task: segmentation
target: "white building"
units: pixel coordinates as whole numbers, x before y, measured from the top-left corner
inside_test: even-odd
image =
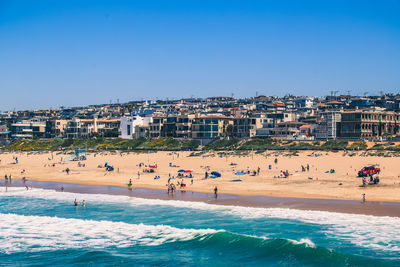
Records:
[[[315,135],[316,139],[321,140],[336,140],[339,134],[340,129],[339,124],[341,121],[341,113],[336,111],[331,111],[333,112],[325,112],[321,114],[321,121],[318,125],[318,126],[315,130]]]
[[[131,116],[125,116],[120,119],[119,137],[123,139],[130,139],[145,138],[149,136],[149,131],[150,125],[153,121],[153,117]]]

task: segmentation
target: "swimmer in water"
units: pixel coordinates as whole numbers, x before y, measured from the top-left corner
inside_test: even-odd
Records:
[[[74,205],[77,206],[78,206],[78,203],[75,197]]]
[[[83,200],[82,203],[82,207],[85,207],[86,205],[85,200]]]

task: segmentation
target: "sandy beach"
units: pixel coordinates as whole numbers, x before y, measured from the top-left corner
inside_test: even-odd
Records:
[[[11,174],[14,180],[24,177],[36,181],[47,181],[88,185],[108,185],[126,187],[131,178],[134,188],[160,189],[166,190],[169,177],[176,177],[170,181],[174,183],[181,182],[181,178],[177,178],[178,170],[192,170],[193,184],[191,184],[192,178],[183,178],[187,190],[196,192],[211,193],[216,185],[219,193],[246,196],[259,196],[322,199],[351,200],[361,200],[364,192],[368,201],[400,202],[400,167],[398,157],[386,157],[362,156],[360,151],[357,155],[350,156],[343,152],[317,152],[317,158],[312,151],[304,151],[295,156],[290,152],[270,152],[261,154],[250,153],[246,155],[237,155],[219,156],[215,151],[197,156],[190,156],[191,152],[128,153],[113,152],[89,153],[85,161],[65,161],[68,155],[61,153],[4,153],[0,155],[0,176]],[[356,177],[358,170],[369,164],[378,164],[381,169],[380,184],[371,186],[362,187],[361,178]],[[216,171],[221,173],[222,177],[204,179],[206,172]],[[289,178],[274,178],[280,175],[281,170],[290,172]],[[254,176],[247,174],[247,170],[256,171],[260,167],[260,174]],[[114,167],[114,171],[106,171],[104,167],[105,162]],[[150,169],[149,165],[157,165],[154,173],[143,172]],[[301,166],[309,165],[309,171],[302,172]],[[244,171],[246,175],[234,175],[239,171]],[[336,173],[329,173],[329,169],[334,169]],[[69,175],[64,171],[70,169]],[[15,157],[19,158],[15,165]],[[82,163],[86,167],[78,167]],[[160,179],[153,178],[160,175]],[[274,163],[276,157],[278,163]],[[239,179],[243,181],[233,181]]]

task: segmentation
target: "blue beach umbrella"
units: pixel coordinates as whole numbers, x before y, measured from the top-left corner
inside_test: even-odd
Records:
[[[182,170],[178,170],[178,172],[185,172],[185,170],[181,169]]]

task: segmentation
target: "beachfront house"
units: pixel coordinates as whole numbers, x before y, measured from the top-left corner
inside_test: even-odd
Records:
[[[203,115],[205,116],[200,116],[193,119],[192,124],[192,138],[197,139],[212,139],[220,137],[232,135],[233,133],[233,121],[231,117],[216,115]],[[231,132],[229,132],[229,128],[232,128]],[[227,126],[232,125],[229,127]]]
[[[11,136],[14,138],[23,138],[28,139],[41,138],[45,137],[46,129],[46,122],[44,121],[23,120],[25,121],[23,121],[11,124]]]
[[[144,138],[149,137],[150,125],[153,121],[153,117],[147,117],[136,115],[134,116],[125,116],[121,117],[120,121],[119,134],[118,136],[123,139],[131,139]]]

